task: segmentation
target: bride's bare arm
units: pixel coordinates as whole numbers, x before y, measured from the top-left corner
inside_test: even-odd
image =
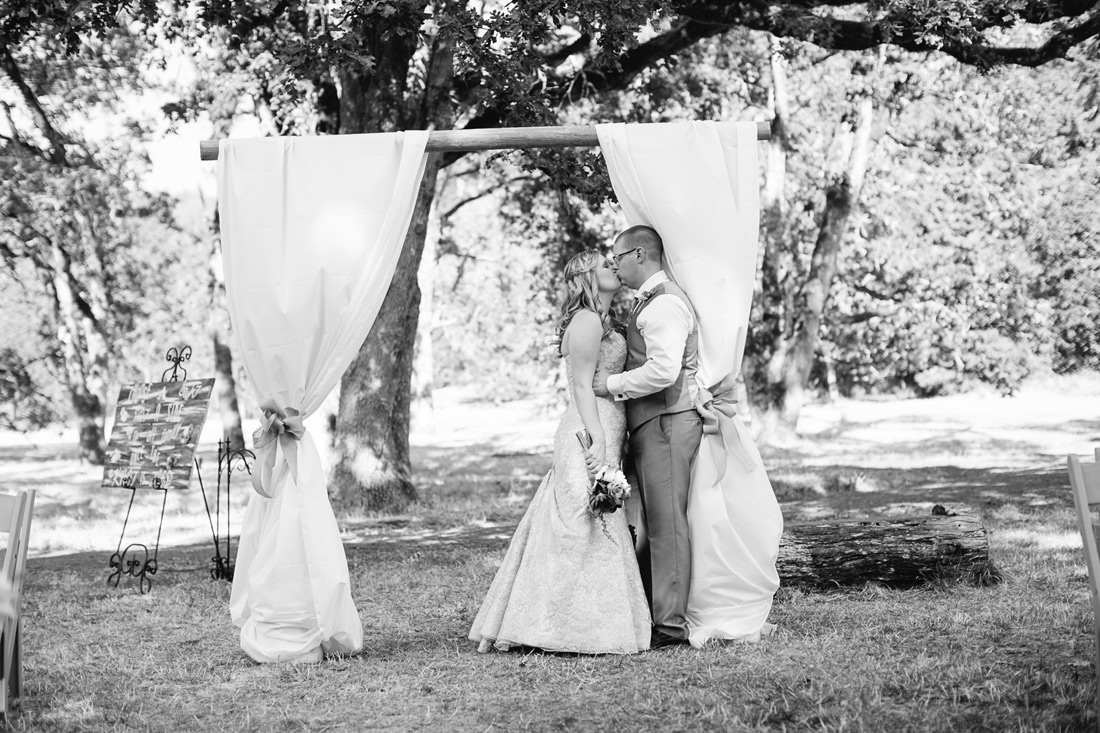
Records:
[[[596,370],[597,358],[603,334],[603,326],[599,316],[593,311],[581,310],[574,315],[564,335],[564,341],[567,345],[567,366],[571,374],[575,403],[583,423],[594,441],[588,452],[589,461],[598,464],[606,461],[605,438],[597,407],[596,396],[593,390],[593,377]]]

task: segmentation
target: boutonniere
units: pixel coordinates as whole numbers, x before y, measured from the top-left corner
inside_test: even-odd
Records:
[[[637,294],[632,305],[632,310],[637,310],[654,295],[654,291],[648,290]]]

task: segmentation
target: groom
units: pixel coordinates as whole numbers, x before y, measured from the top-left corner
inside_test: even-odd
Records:
[[[702,437],[701,417],[694,408],[697,395],[695,376],[698,360],[696,318],[685,292],[669,279],[662,267],[663,242],[654,228],[638,225],[621,232],[614,242],[612,260],[621,283],[636,290],[637,296],[627,321],[627,370],[614,376],[599,371],[594,378],[594,393],[625,401],[630,453],[633,458],[646,518],[648,546],[639,547],[639,562],[652,613],[653,625],[651,649],[688,642],[686,615],[691,569],[691,556],[687,512],[691,466]]]

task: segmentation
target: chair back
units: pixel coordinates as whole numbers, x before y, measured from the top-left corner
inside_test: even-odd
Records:
[[[22,598],[22,586],[29,543],[29,534],[35,496],[34,489],[13,494],[0,494],[0,533],[7,533],[7,545],[0,563],[0,651],[0,713],[7,720],[12,701],[23,696],[23,688],[20,611]]]
[[[17,537],[16,554],[13,571],[13,583],[19,594],[20,601],[22,596],[22,586],[25,573],[27,557],[29,552],[29,538],[36,495],[35,489],[29,489],[22,492],[24,500],[19,508],[20,518],[15,529],[16,534],[9,536],[9,545],[12,545],[12,537]]]
[[[1068,469],[1073,495],[1079,529],[1082,535],[1087,569],[1092,582],[1094,598],[1100,590],[1100,552],[1097,545],[1097,528],[1093,521],[1091,507],[1100,504],[1100,449],[1097,449],[1097,462],[1083,462],[1076,456],[1068,456]]]
[[[1076,456],[1070,455],[1067,459],[1069,476],[1079,528],[1083,541],[1083,546],[1090,583],[1090,594],[1094,618],[1094,638],[1096,650],[1097,680],[1096,706],[1098,731],[1100,731],[1100,554],[1097,547],[1098,527],[1093,523],[1091,510],[1094,505],[1100,505],[1100,447],[1095,452],[1094,463],[1081,462]]]
[[[7,543],[0,566],[0,581],[15,590],[22,575],[22,568],[25,564],[25,549],[23,545],[23,526],[25,521],[28,492],[22,491],[15,494],[0,494],[0,533],[7,533]]]
[[[26,501],[22,509],[22,520],[20,524],[20,550],[19,557],[16,569],[17,577],[21,585],[26,566],[26,562],[29,552],[29,539],[36,496],[36,491],[33,489],[29,489],[24,492],[26,496]]]

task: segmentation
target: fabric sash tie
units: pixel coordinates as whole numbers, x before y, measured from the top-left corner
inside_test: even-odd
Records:
[[[717,485],[725,477],[727,458],[731,454],[738,458],[747,471],[753,471],[758,464],[752,457],[746,447],[748,441],[741,433],[742,427],[740,421],[735,421],[737,401],[735,397],[736,383],[735,375],[731,373],[708,389],[700,387],[699,404],[703,406],[699,411],[703,419],[703,435],[717,435],[719,439],[713,452],[713,456],[717,475],[713,485]]]
[[[253,442],[256,455],[255,468],[251,476],[253,486],[256,492],[266,498],[273,498],[275,493],[273,476],[276,466],[277,448],[281,446],[284,459],[289,468],[292,478],[297,482],[297,444],[305,432],[304,422],[297,409],[291,408],[281,410],[269,399],[261,405],[263,416],[260,427],[253,434]]]

